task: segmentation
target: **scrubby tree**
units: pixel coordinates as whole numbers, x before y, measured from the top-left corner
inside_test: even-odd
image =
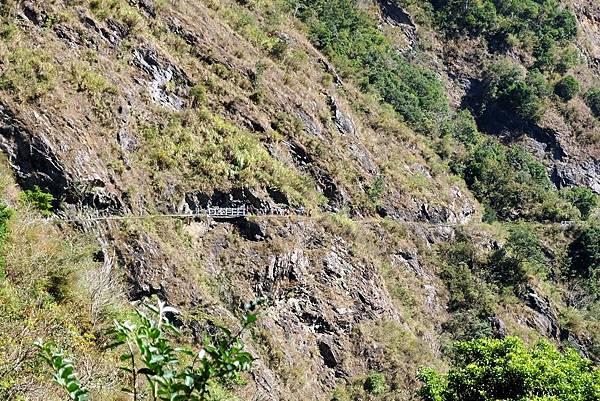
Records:
[[[586,93],[585,98],[586,103],[590,108],[593,114],[598,118],[600,118],[600,89],[593,88],[595,89],[591,89]]]
[[[600,226],[596,225],[591,225],[582,229],[570,246],[569,251],[571,272],[579,276],[586,278],[592,278],[600,272]]]
[[[583,220],[587,220],[594,209],[598,206],[599,198],[597,194],[587,187],[574,187],[572,188],[568,188],[561,191],[561,196],[575,206],[579,210]]]
[[[529,274],[538,273],[543,271],[545,267],[545,259],[541,243],[539,238],[529,225],[525,223],[519,223],[509,227],[509,236],[504,246],[500,249],[492,253],[488,262],[488,275],[500,286],[517,286],[526,282]]]
[[[468,147],[475,145],[481,140],[482,136],[478,131],[476,122],[473,116],[469,110],[464,109],[457,112],[454,118],[447,121],[442,128],[442,135],[449,135],[453,137],[463,144]]]
[[[574,77],[570,75],[567,75],[560,80],[555,84],[554,91],[555,94],[565,101],[570,100],[578,94],[580,90],[580,84],[578,80]]]
[[[479,35],[493,32],[497,29],[498,17],[496,8],[493,2],[489,1],[471,0],[466,1],[462,0],[447,0],[434,2],[439,7],[438,21],[442,26],[455,31],[463,31],[473,35]]]
[[[521,119],[527,121],[535,121],[539,120],[546,110],[546,99],[550,93],[550,89],[547,81],[545,77],[541,72],[534,70],[527,73],[519,66],[509,61],[504,61],[493,65],[486,73],[486,83],[484,107],[503,110],[509,114],[514,114]]]
[[[594,366],[592,362],[582,357],[574,349],[568,349],[563,353],[548,341],[541,341],[531,347],[527,347],[519,338],[509,337],[505,339],[483,339],[456,343],[453,348],[451,369],[446,373],[439,373],[431,369],[420,370],[419,378],[424,383],[418,393],[423,401],[595,401],[600,400],[600,370]]]
[[[552,186],[544,166],[522,148],[517,146],[509,148],[492,139],[485,139],[476,146],[461,160],[455,164],[454,168],[457,173],[462,175],[469,187],[490,212],[487,214],[488,218],[495,217],[502,220],[514,220],[520,218],[528,218],[540,220],[560,221],[573,219],[573,211],[569,204],[559,197],[557,192]]]

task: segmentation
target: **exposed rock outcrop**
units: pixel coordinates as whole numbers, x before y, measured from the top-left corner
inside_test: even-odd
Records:
[[[151,78],[147,83],[147,88],[152,100],[158,104],[178,110],[182,109],[185,103],[185,97],[191,85],[190,81],[184,71],[165,59],[160,57],[155,49],[134,49],[134,64],[138,67]]]
[[[52,145],[42,132],[33,133],[23,123],[19,121],[7,105],[0,103],[0,146],[8,158],[10,163],[21,186],[27,189],[31,189],[36,185],[60,198],[66,194],[70,186],[72,179],[53,149]]]

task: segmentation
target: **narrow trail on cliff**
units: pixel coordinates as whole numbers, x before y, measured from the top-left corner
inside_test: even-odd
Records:
[[[198,212],[186,213],[151,213],[139,215],[119,215],[115,214],[105,215],[95,215],[91,214],[76,216],[66,216],[56,215],[42,220],[50,222],[67,222],[78,223],[111,221],[143,220],[164,219],[211,219],[219,221],[236,220],[249,218],[268,219],[284,219],[313,220],[320,216],[315,216],[307,214],[302,211],[286,210],[281,209],[268,213],[252,213],[245,206],[234,208],[224,208],[212,207]],[[452,228],[464,226],[470,223],[452,222],[430,222],[426,221],[391,219],[396,223],[424,227],[429,227],[433,228],[442,227]],[[381,217],[361,217],[359,218],[351,218],[352,222],[360,224],[379,223],[385,219]],[[560,222],[549,222],[537,223],[542,226],[567,227],[577,223],[573,221],[562,221]]]

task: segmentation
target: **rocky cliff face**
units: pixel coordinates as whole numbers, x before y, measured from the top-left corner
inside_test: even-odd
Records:
[[[124,275],[129,301],[156,295],[184,311],[181,323],[191,338],[198,341],[218,323],[236,324],[234,317],[243,302],[263,295],[269,302],[255,330],[245,339],[259,360],[247,386],[238,390],[240,399],[329,400],[333,390],[353,383],[374,371],[389,371],[397,399],[412,398],[418,366],[439,359],[447,339],[443,333],[449,314],[447,288],[440,276],[435,246],[456,240],[467,225],[481,223],[482,209],[463,181],[452,175],[426,138],[414,133],[372,98],[338,75],[330,61],[311,45],[293,16],[272,14],[267,4],[250,8],[233,1],[198,1],[168,2],[147,0],[123,2],[18,2],[9,12],[14,32],[0,39],[0,145],[21,189],[41,188],[56,197],[55,212],[60,216],[169,214],[212,206],[249,205],[254,216],[234,221],[148,219],[73,223],[71,228],[96,235],[103,243],[98,256]],[[600,169],[595,148],[586,149],[574,140],[568,124],[550,114],[540,125],[501,134],[508,141],[521,141],[546,163],[556,186],[586,185],[600,194]],[[552,302],[533,289],[516,305],[504,305],[492,321],[497,333],[536,333],[561,341],[560,322]],[[458,100],[478,78],[476,64],[463,65],[474,56],[467,51],[454,61],[445,60],[441,51],[434,61]],[[417,48],[420,28],[409,13],[395,2],[380,2],[380,19]],[[593,45],[597,30],[595,5],[582,3],[577,10],[582,28],[582,47],[591,66],[598,64]],[[497,248],[495,227],[478,230],[483,250]]]

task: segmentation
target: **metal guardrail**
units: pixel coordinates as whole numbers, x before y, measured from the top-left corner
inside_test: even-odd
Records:
[[[200,211],[201,216],[203,214],[215,218],[237,218],[246,217],[248,214],[245,204],[243,206],[235,208],[231,208],[209,207],[208,209]]]

